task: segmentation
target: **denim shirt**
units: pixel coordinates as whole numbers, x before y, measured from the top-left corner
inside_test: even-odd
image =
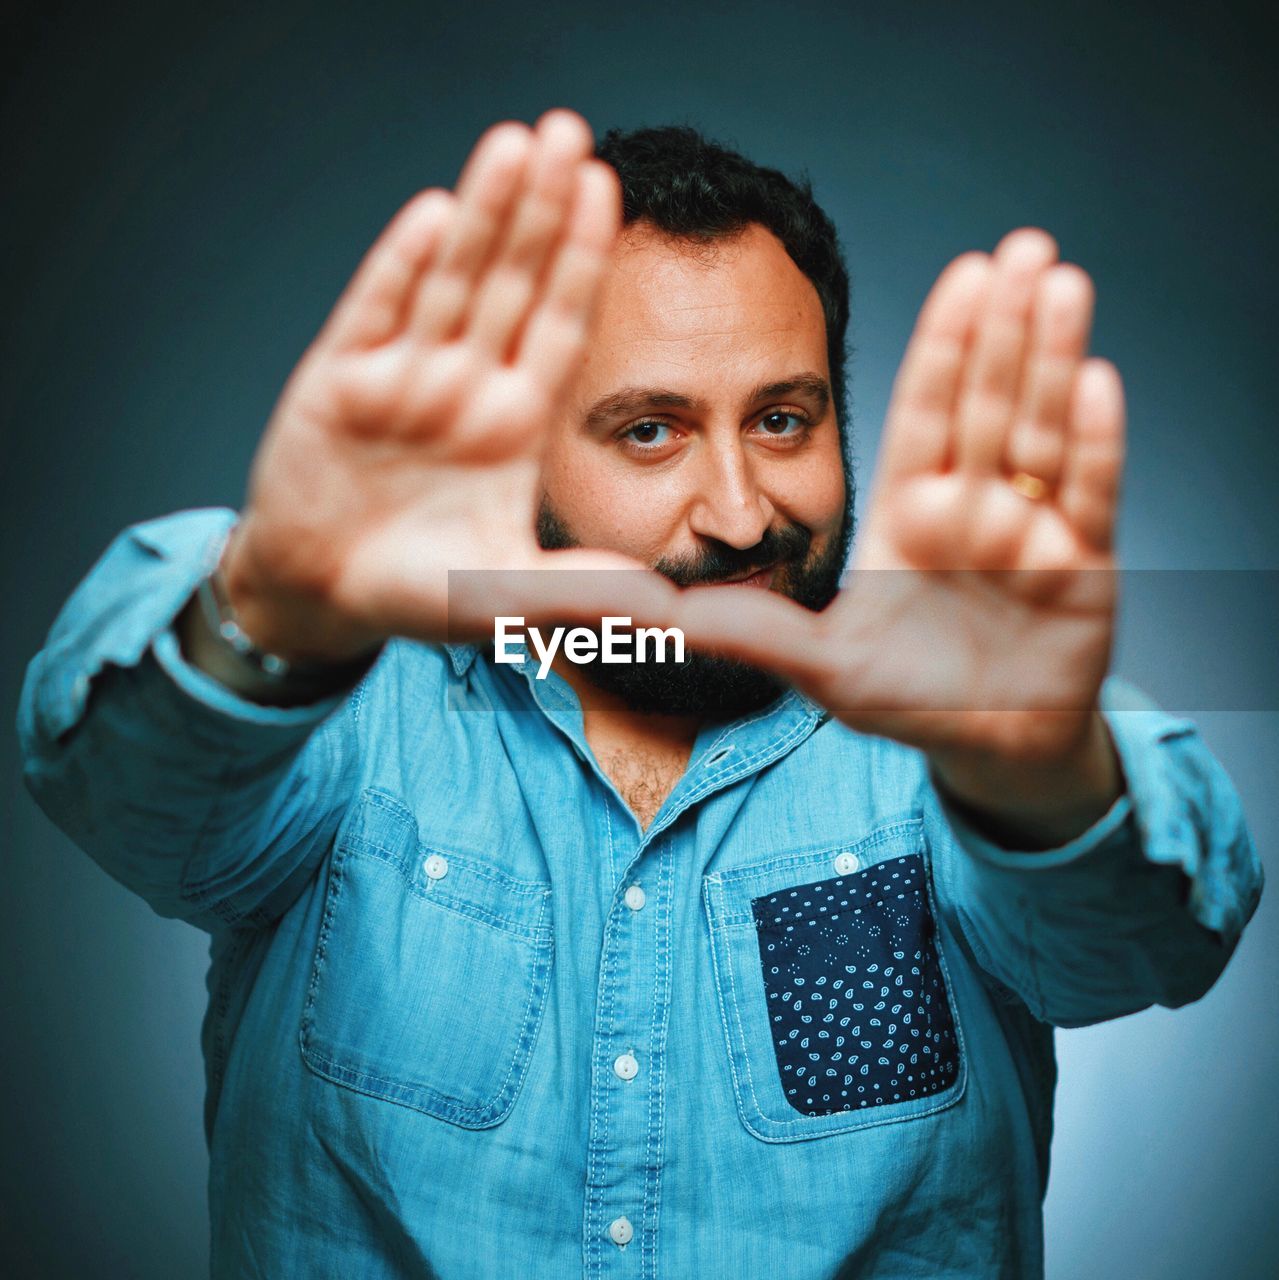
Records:
[[[474,648],[393,640],[355,690],[311,705],[275,709],[241,699],[183,661],[171,622],[221,549],[235,512],[213,507],[177,513],[124,530],[76,590],[26,673],[18,719],[28,786],[49,817],[110,874],[163,916],[182,918],[210,934],[209,1004],[203,1027],[215,1277],[512,1277],[1033,1277],[1042,1274],[1042,1224],[1055,1084],[1054,1031],[1200,998],[1221,973],[1258,901],[1263,875],[1233,786],[1191,722],[1165,713],[1112,676],[1101,693],[1128,790],[1089,830],[1057,850],[1007,851],[984,839],[939,795],[920,751],[850,730],[794,691],[755,714],[700,732],[685,773],[645,831],[593,757],[572,688]]]

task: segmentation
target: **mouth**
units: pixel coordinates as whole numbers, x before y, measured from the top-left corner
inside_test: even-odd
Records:
[[[723,579],[713,585],[735,585],[766,589],[772,586],[777,566],[775,564],[749,574]]]

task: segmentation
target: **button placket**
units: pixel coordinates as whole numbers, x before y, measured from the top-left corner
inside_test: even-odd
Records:
[[[607,1275],[607,1265],[600,1251],[610,1242],[617,1247],[615,1266],[630,1265],[621,1258],[630,1243],[647,1258],[643,1232],[657,1195],[657,1169],[662,1145],[654,1139],[654,1112],[661,1104],[653,1089],[660,1076],[661,1029],[669,1010],[669,912],[662,904],[669,903],[676,862],[667,842],[648,844],[643,841],[618,860],[621,873],[611,905],[602,955],[601,987],[596,1026],[596,1065],[593,1076],[597,1099],[592,1108],[592,1148],[587,1170],[585,1257],[587,1275]]]

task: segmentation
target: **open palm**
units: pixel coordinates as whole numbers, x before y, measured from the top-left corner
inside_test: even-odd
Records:
[[[1028,759],[1050,757],[1078,738],[1090,720],[1109,659],[1116,599],[1112,542],[1123,446],[1122,390],[1112,365],[1085,357],[1092,313],[1092,286],[1079,268],[1056,264],[1056,245],[1045,233],[1027,229],[1007,236],[993,255],[965,254],[945,270],[923,308],[894,390],[869,507],[845,590],[818,616],[776,596],[730,587],[686,592],[679,619],[690,639],[779,670],[849,725],[926,748],[981,748]]]
[[[508,597],[499,609],[531,616],[617,611],[625,585],[615,576],[528,573],[535,568],[633,568],[626,557],[591,551],[544,552],[535,540],[535,499],[541,452],[564,385],[585,348],[594,300],[621,218],[619,182],[612,168],[593,158],[593,137],[584,119],[567,110],[545,114],[534,131],[513,121],[492,127],[472,151],[455,193],[431,188],[408,202],[373,246],[325,325],[286,385],[255,459],[246,508],[223,563],[241,619],[262,646],[338,659],[398,634],[432,641],[491,630],[493,592],[471,601],[450,589],[450,570],[502,571]]]

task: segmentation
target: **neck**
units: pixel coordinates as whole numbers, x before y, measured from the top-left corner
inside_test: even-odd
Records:
[[[646,831],[685,771],[700,724],[698,717],[640,713],[627,706],[618,696],[595,687],[573,664],[558,659],[551,665],[577,693],[582,708],[584,734],[600,768],[609,777],[642,828]]]

